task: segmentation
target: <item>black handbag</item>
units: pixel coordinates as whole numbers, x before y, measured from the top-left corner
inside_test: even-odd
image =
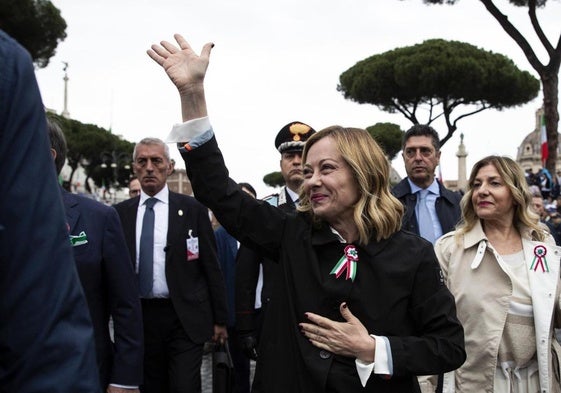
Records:
[[[222,344],[218,343],[214,343],[212,354],[212,375],[213,393],[232,393],[233,391],[234,368],[232,358],[229,349],[227,341]]]

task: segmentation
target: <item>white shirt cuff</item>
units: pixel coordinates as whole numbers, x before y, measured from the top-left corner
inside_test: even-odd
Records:
[[[211,125],[208,117],[209,116],[195,119],[179,124],[175,124],[166,139],[166,143],[184,143],[188,142],[192,140],[198,136],[211,129]]]
[[[391,375],[391,367],[389,363],[388,348],[389,344],[384,337],[371,335],[376,341],[375,358],[373,363],[365,363],[358,359],[355,359],[356,368],[363,387],[365,387],[369,379],[372,374]]]
[[[108,385],[124,389],[129,389],[131,390],[140,388],[138,387],[140,386],[125,385],[111,383]]]

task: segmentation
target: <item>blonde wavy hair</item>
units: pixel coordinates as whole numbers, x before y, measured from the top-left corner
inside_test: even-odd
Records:
[[[527,184],[523,170],[515,161],[508,157],[492,155],[479,160],[473,167],[468,182],[467,191],[461,201],[462,219],[456,230],[456,236],[458,237],[466,233],[472,229],[480,219],[476,214],[472,201],[473,189],[475,178],[481,168],[489,165],[493,165],[510,191],[514,201],[514,208],[513,225],[520,231],[524,227],[528,228],[535,240],[544,241],[546,235],[539,223],[539,217],[532,209],[532,195]]]
[[[400,229],[404,208],[400,201],[391,194],[389,178],[390,170],[388,159],[380,147],[366,130],[355,128],[344,128],[340,126],[331,126],[316,133],[309,138],[303,150],[302,163],[306,162],[309,150],[314,144],[323,138],[328,137],[333,139],[342,158],[349,165],[360,190],[360,196],[354,207],[354,221],[358,229],[360,244],[366,245],[374,235],[378,242],[389,237]],[[301,188],[299,211],[308,212],[313,216],[309,195]]]

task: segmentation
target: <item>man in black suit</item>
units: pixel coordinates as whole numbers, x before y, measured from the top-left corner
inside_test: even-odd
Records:
[[[94,335],[100,383],[104,392],[111,393],[136,393],[142,381],[143,344],[141,308],[132,266],[118,215],[115,209],[89,198],[71,193],[61,189],[64,203],[70,239],[79,276],[86,298],[94,329]],[[48,131],[56,169],[60,173],[66,159],[67,147],[63,132],[53,120],[48,119]],[[113,320],[114,344],[111,339],[109,324],[110,316]]]
[[[145,138],[136,145],[133,154],[133,169],[141,184],[141,195],[127,200],[116,205],[125,234],[125,238],[139,279],[145,341],[144,380],[141,391],[147,393],[183,392],[188,393],[201,391],[200,369],[204,343],[211,338],[216,341],[224,341],[227,337],[226,325],[227,315],[224,281],[217,260],[215,240],[207,209],[192,197],[169,191],[166,181],[173,169],[167,144],[156,138]]]
[[[0,167],[1,190],[0,200],[0,391],[5,392],[98,393],[100,389],[96,367],[92,326],[74,263],[64,216],[63,206],[49,149],[44,108],[36,81],[30,55],[15,41],[0,30],[0,155],[6,159]]]

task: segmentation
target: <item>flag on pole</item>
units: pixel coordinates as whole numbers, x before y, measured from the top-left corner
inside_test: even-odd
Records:
[[[541,118],[541,125],[540,129],[541,143],[541,151],[542,167],[543,167],[547,166],[545,164],[548,157],[548,149],[547,138],[545,122],[545,117],[542,113]]]

